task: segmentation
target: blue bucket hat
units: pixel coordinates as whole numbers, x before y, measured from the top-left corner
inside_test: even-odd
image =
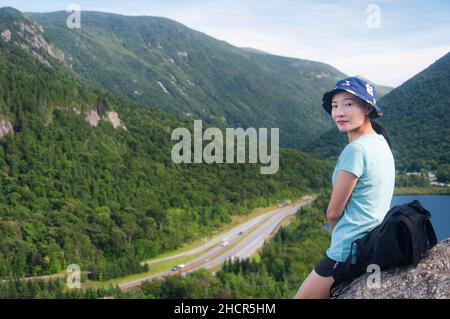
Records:
[[[377,104],[376,101],[377,96],[376,92],[375,87],[372,83],[363,78],[359,76],[353,76],[337,81],[334,89],[324,94],[322,100],[322,105],[325,110],[331,115],[331,108],[332,96],[339,91],[345,91],[350,93],[360,98],[368,103],[373,106],[374,109],[369,115],[370,118],[377,118],[382,116],[384,112],[382,110]]]

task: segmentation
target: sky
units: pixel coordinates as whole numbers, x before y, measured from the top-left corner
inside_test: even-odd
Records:
[[[78,0],[42,0],[38,1],[28,0],[0,0],[0,6],[10,6],[25,12],[46,12],[64,10],[71,4],[78,4],[81,9],[81,28],[82,26],[82,10],[91,10],[130,15],[143,15],[167,17],[194,29],[239,47],[250,47],[273,54],[317,61],[329,64],[348,75],[361,75],[378,84],[396,87],[424,69],[450,51],[450,1],[389,0],[377,1],[353,0],[335,1],[317,0],[165,0],[92,1]]]

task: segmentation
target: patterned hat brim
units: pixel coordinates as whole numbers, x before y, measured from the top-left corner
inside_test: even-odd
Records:
[[[352,90],[348,89],[337,88],[327,92],[323,95],[322,100],[322,105],[326,112],[330,114],[331,116],[331,106],[332,98],[334,94],[340,91],[345,91],[354,95],[360,98],[368,103],[374,107],[374,112],[370,112],[370,118],[377,118],[382,117],[384,113],[380,107],[376,104],[371,101],[364,98],[357,94]]]

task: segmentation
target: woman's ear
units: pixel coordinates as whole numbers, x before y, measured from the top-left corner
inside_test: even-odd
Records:
[[[370,115],[370,114],[373,110],[373,106],[370,104],[366,102],[364,104],[364,111],[365,115]]]

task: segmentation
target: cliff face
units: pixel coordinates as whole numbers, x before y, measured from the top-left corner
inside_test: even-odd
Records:
[[[414,299],[433,299],[435,298],[450,299],[450,238],[449,238],[438,243],[433,249],[429,251],[427,256],[421,260],[415,268],[411,266],[392,269],[393,270],[382,271],[378,286],[374,274],[366,274],[358,278],[354,281],[339,294],[338,299],[397,299],[401,298]]]
[[[6,43],[11,42],[35,56],[40,62],[50,67],[52,66],[47,57],[48,55],[63,64],[65,64],[64,53],[54,45],[48,42],[44,34],[44,29],[39,25],[28,20],[21,12],[9,7],[5,7],[0,9],[0,38]]]

